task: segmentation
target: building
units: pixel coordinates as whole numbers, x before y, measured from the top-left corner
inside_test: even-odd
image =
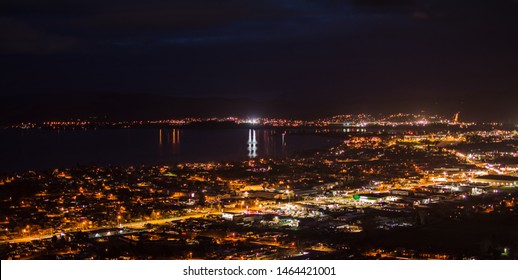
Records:
[[[493,186],[503,186],[518,187],[518,177],[502,175],[486,175],[484,176],[480,176],[472,179],[470,180],[474,183],[486,183]]]

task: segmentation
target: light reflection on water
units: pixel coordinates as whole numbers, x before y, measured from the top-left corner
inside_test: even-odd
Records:
[[[321,148],[338,142],[338,139],[330,139],[309,133],[305,134],[299,134],[288,131],[265,129],[180,129],[176,128],[146,129],[110,129],[88,130],[52,131],[46,130],[0,130],[0,172],[5,172],[32,169],[49,169],[91,164],[102,165],[167,164],[182,162],[194,162],[244,160],[263,157],[272,158],[279,158],[288,156],[305,150]]]
[[[254,159],[260,157],[283,157],[287,156],[286,141],[286,131],[280,132],[273,130],[262,129],[258,130],[254,129],[248,129],[248,138],[244,142],[243,147],[246,147],[247,155],[249,159]],[[160,148],[161,154],[165,154],[178,155],[182,154],[181,144],[183,140],[184,134],[183,130],[174,128],[176,129],[159,129],[158,136],[158,144]],[[312,135],[304,135],[307,137],[312,137]],[[244,133],[241,133],[244,140]],[[301,136],[296,136],[293,138],[298,138]],[[240,159],[243,157],[238,157],[235,159]]]

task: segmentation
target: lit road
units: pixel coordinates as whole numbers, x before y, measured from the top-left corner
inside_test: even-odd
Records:
[[[192,218],[199,218],[203,217],[207,215],[207,213],[197,213],[195,214],[190,214],[182,216],[176,217],[164,218],[144,221],[132,222],[122,224],[122,227],[129,227],[136,228],[143,227],[147,224],[163,224],[168,222],[175,221]],[[35,240],[50,239],[56,234],[49,234],[47,235],[34,235],[17,238],[9,240],[0,241],[0,244],[5,243],[20,243],[29,242]],[[96,227],[98,228],[93,228],[82,230],[82,232],[90,232],[104,229],[113,228],[111,227]],[[209,214],[217,214],[221,212],[214,211]]]

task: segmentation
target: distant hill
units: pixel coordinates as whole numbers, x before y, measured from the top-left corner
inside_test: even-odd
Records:
[[[78,118],[84,119],[91,118],[114,120],[153,119],[191,117],[225,116],[233,114],[244,114],[252,110],[247,100],[215,98],[183,98],[167,96],[136,94],[99,94],[89,95],[85,94],[75,95],[69,94],[67,95],[38,95],[22,96],[0,97],[2,108],[0,112],[0,120],[2,124],[23,121],[58,120]]]
[[[0,96],[0,124],[4,125],[24,121],[60,120],[95,118],[109,120],[140,120],[194,117],[224,117],[228,116],[249,117],[277,117],[307,119],[326,117],[338,114],[359,113],[368,113],[372,114],[405,112],[414,113],[423,110],[429,113],[451,116],[457,111],[461,111],[460,120],[518,122],[518,111],[515,104],[495,96],[489,101],[484,98],[444,98],[440,101],[419,99],[413,97],[394,99],[389,96],[382,96],[371,99],[364,99],[360,96],[343,100],[333,100],[319,99],[317,95],[314,100],[286,99],[276,99],[272,100],[239,98],[194,98],[144,94],[125,94],[107,93],[101,94],[24,95],[20,96]]]

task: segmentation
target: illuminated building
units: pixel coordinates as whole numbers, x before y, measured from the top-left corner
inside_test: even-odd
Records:
[[[491,185],[498,186],[511,186],[515,187],[518,186],[518,177],[502,175],[486,175],[484,176],[480,176],[472,179],[471,181],[475,183],[487,183]]]

